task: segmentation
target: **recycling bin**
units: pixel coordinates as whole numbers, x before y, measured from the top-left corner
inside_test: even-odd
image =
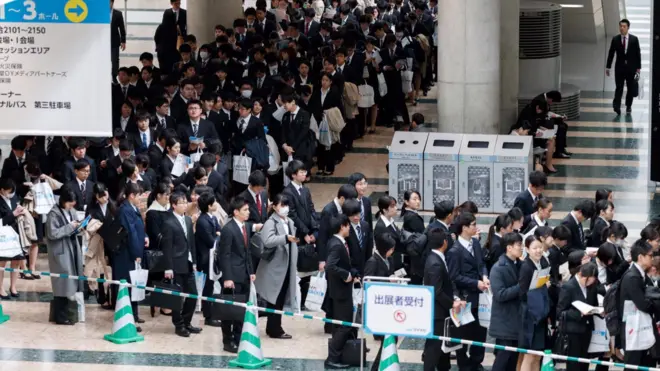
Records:
[[[443,133],[430,133],[427,140],[424,155],[424,191],[423,208],[426,210],[433,210],[435,203],[442,201],[450,201],[453,205],[457,205],[459,196],[457,187],[459,178],[458,158],[461,144],[464,137],[463,134]]]
[[[492,213],[494,209],[494,157],[497,135],[465,135],[460,147],[459,158],[459,204],[469,200],[475,203],[478,208],[480,213],[484,212],[488,212]]]
[[[402,204],[405,191],[413,189],[423,195],[423,161],[424,150],[429,133],[422,133],[397,131],[394,135],[389,150],[389,195],[396,198],[398,203]]]
[[[516,196],[525,190],[530,172],[533,171],[534,160],[533,153],[533,140],[532,136],[499,135],[497,141],[495,149],[495,163],[494,167],[495,177],[495,189],[494,212],[499,213],[507,212],[513,207]]]

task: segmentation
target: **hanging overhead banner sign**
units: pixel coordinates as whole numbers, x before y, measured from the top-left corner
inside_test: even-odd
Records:
[[[18,135],[110,136],[112,127],[111,94],[110,18],[111,14],[110,2],[97,0],[0,0],[0,115],[2,122],[0,126],[0,135]]]

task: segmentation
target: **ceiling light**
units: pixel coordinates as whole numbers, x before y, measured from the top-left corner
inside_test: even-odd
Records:
[[[584,8],[584,5],[582,4],[558,4],[563,8]]]

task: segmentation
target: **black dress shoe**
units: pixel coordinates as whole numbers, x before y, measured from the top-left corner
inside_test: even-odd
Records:
[[[19,297],[19,293],[18,292],[16,293],[10,293],[11,297],[19,298],[17,297]]]
[[[144,320],[140,318],[136,318],[135,321],[137,323],[145,323],[145,320]]]
[[[567,159],[571,158],[571,156],[565,153],[559,153],[558,155],[556,152],[553,156],[553,158],[562,159]]]
[[[238,351],[238,347],[235,343],[231,342],[233,343],[224,344],[223,349],[223,350],[227,352],[236,354]]]
[[[190,333],[194,334],[198,334],[202,332],[202,329],[198,327],[195,327],[191,325],[186,325],[185,327]]]
[[[72,321],[68,320],[64,321],[57,322],[56,320],[56,324],[59,325],[65,325],[70,326],[75,324]]]
[[[142,328],[140,326],[136,326],[136,330],[139,334],[140,333],[142,332]]]
[[[268,336],[274,339],[292,339],[292,336],[284,332],[279,335],[273,336],[274,335],[270,335]]]
[[[618,115],[622,114],[621,113],[621,112],[620,108],[614,108],[614,112]]]
[[[221,327],[221,322],[222,321],[218,320],[207,318],[204,322],[205,326],[216,327]]]
[[[328,369],[345,369],[350,367],[350,365],[338,363],[330,362],[326,360],[324,363],[325,368]]]
[[[190,333],[187,328],[183,327],[176,327],[175,332],[178,336],[185,337],[189,337],[190,335]]]
[[[564,149],[563,154],[570,156],[574,155],[573,154],[573,153],[566,150],[565,151]]]
[[[5,300],[10,300],[11,297],[9,295],[5,295],[5,296],[0,295],[0,299]]]

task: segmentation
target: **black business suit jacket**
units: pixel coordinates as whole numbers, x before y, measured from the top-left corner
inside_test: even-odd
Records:
[[[4,160],[1,175],[2,178],[8,178],[12,179],[16,187],[19,187],[26,181],[24,167],[25,163],[24,161],[19,165],[18,160],[13,151],[11,151],[9,156]]]
[[[369,228],[369,226],[366,222],[360,221],[360,227],[364,246],[360,247],[357,232],[351,223],[349,235],[346,241],[348,243],[351,254],[351,264],[353,269],[357,271],[359,276],[363,276],[364,268],[366,261],[372,256],[374,245],[373,232]]]
[[[13,214],[13,210],[15,210],[18,205],[18,198],[15,194],[10,200],[11,208],[4,199],[5,198],[0,197],[0,218],[3,226],[11,226],[16,231],[18,231],[18,226],[16,222],[16,218]]]
[[[586,249],[585,245],[584,236],[582,225],[577,223],[573,217],[571,213],[570,213],[563,219],[561,224],[567,226],[571,232],[571,239],[565,249],[569,251],[582,250],[584,251]]]
[[[175,215],[171,211],[166,218],[162,230],[162,236],[160,246],[163,252],[165,263],[165,270],[172,270],[176,274],[186,274],[190,273],[189,264],[197,264],[196,257],[195,235],[193,229],[193,224],[190,217],[185,216],[186,220],[187,234],[183,229],[181,224]],[[189,262],[189,256],[192,256],[192,263]]]
[[[370,277],[368,276],[379,277],[389,277],[393,273],[391,269],[392,265],[392,261],[388,258],[386,264],[384,259],[377,254],[373,254],[366,262],[364,268],[364,277]]]
[[[122,43],[126,43],[126,30],[124,21],[123,14],[120,10],[113,9],[111,17],[111,48],[119,48]]]
[[[189,119],[187,121],[179,122],[177,130],[177,135],[181,141],[181,153],[188,155],[196,151],[191,151],[188,149],[189,143],[189,138],[194,135],[192,125]],[[218,139],[218,135],[212,122],[208,120],[200,119],[197,135],[198,138],[203,137],[207,148],[213,141]]]
[[[535,213],[534,204],[534,200],[528,189],[526,189],[517,195],[514,201],[514,207],[518,207],[523,213],[523,214],[527,220],[531,214]]]
[[[69,156],[64,162],[61,173],[61,179],[62,183],[67,183],[75,179],[76,177],[74,169],[75,160],[73,156]],[[96,165],[95,161],[87,156],[83,157],[90,163],[90,173],[88,179],[89,180],[95,183],[97,180]]]
[[[220,226],[218,221],[213,217],[207,213],[202,213],[197,220],[195,227],[195,244],[197,256],[198,268],[201,271],[209,275],[209,267],[210,251],[215,245],[217,234],[215,233],[220,232]]]
[[[481,292],[478,288],[478,281],[482,280],[483,276],[487,276],[487,270],[483,260],[483,253],[479,241],[472,237],[472,247],[475,255],[470,254],[467,249],[462,246],[458,237],[452,248],[446,251],[446,260],[451,278],[455,283],[457,289],[468,301],[472,303],[472,308],[477,308],[478,304],[478,297]]]
[[[309,23],[309,27],[306,33],[306,21],[300,22],[299,25],[298,29],[300,33],[304,35],[309,39],[313,38],[314,37],[319,34],[320,28],[320,23],[315,20],[313,20]]]
[[[83,193],[80,188],[79,182],[75,179],[66,184],[66,186],[73,191],[76,197],[76,202],[75,209],[78,211],[84,211],[86,206],[93,202],[95,199],[93,191],[94,183],[88,180],[85,181],[85,193],[83,198]],[[83,203],[83,199],[85,200]]]
[[[630,264],[625,260],[621,247],[606,241],[599,247],[601,248],[608,245],[616,251],[616,255],[612,259],[612,263],[606,266],[606,277],[607,282],[600,282],[606,284],[612,284],[622,278],[626,271],[630,268]]]
[[[249,242],[252,236],[252,225],[249,221],[244,224],[246,229],[248,240],[246,245],[244,238],[243,233],[236,221],[233,218],[222,228],[218,250],[218,259],[223,275],[221,279],[223,282],[230,280],[237,284],[244,285],[248,285],[250,280],[249,276],[255,273],[252,264],[252,259],[249,253]]]
[[[235,122],[233,124],[232,153],[237,154],[241,153],[245,148],[245,143],[250,140],[254,138],[259,138],[265,141],[266,139],[262,121],[254,116],[250,116],[247,126],[245,131],[241,131],[238,127],[238,122],[240,118]]]
[[[641,50],[639,40],[635,35],[628,34],[628,38],[627,53],[622,43],[622,35],[617,35],[612,38],[607,60],[606,68],[610,70],[614,56],[616,55],[615,72],[634,72],[639,69],[641,69]]]
[[[319,228],[318,217],[314,207],[310,191],[307,187],[302,187],[301,194],[296,190],[295,186],[291,182],[282,192],[286,194],[290,201],[290,206],[289,216],[294,222],[297,232],[297,236],[301,241],[305,236],[315,233]]]
[[[178,26],[178,30],[176,30],[184,39],[187,35],[187,11],[181,7],[178,11],[179,13],[178,21],[175,21],[175,27]],[[176,16],[174,10],[171,8],[164,11],[163,18],[167,17],[173,20],[176,20]]]
[[[337,237],[333,235],[328,242],[328,257],[325,269],[327,273],[328,287],[328,295],[334,300],[343,301],[352,300],[352,296],[353,282],[345,282],[349,275],[355,277],[355,271],[351,265],[351,258],[344,243]]]
[[[339,89],[333,85],[328,92],[322,104],[321,99],[321,92],[320,88],[315,88],[310,99],[309,104],[309,110],[314,116],[317,122],[317,123],[321,123],[324,111],[331,108],[337,107],[341,111],[343,116],[344,109],[342,101],[342,96]]]
[[[147,152],[148,155],[150,160],[150,168],[151,168],[158,174],[160,170],[161,163],[165,152],[160,149],[156,144],[151,144]]]
[[[448,317],[454,301],[454,294],[455,288],[450,276],[448,268],[442,258],[432,251],[428,256],[425,263],[423,283],[427,286],[433,286],[435,294],[435,304],[434,319],[439,320],[443,320]]]
[[[282,133],[280,145],[286,144],[290,146],[294,149],[293,158],[302,161],[303,163],[307,163],[311,161],[316,147],[312,136],[310,136],[310,127],[311,117],[310,113],[300,108],[292,123],[291,119],[292,113],[285,113],[282,122]],[[282,149],[282,155],[285,155]]]
[[[176,121],[177,125],[185,123],[189,121],[189,117],[187,113],[187,105],[186,101],[182,98],[180,93],[178,93],[170,100],[170,114],[172,118]]]
[[[157,115],[153,115],[150,119],[150,127],[156,130],[156,131],[159,135],[164,129],[172,129],[176,130],[177,126],[176,122],[174,118],[170,116],[166,116],[165,119],[165,128],[160,121]],[[157,140],[157,138],[154,139]]]
[[[589,247],[598,247],[606,241],[608,236],[604,236],[602,235],[605,229],[608,228],[608,223],[602,218],[599,216],[595,218],[592,228],[591,226],[591,233],[588,244]]]
[[[142,141],[142,136],[141,132],[134,133],[130,133],[129,138],[132,140],[136,154],[144,153],[148,153],[150,147],[157,139],[156,135],[157,135],[155,130],[150,128],[149,133],[148,144],[147,142],[145,147]]]
[[[388,226],[386,226],[384,221],[379,217],[376,223],[374,230],[374,236],[380,236],[386,233],[390,234],[396,243],[395,248],[395,253],[407,253],[404,245],[401,241],[401,232],[399,228],[393,223]]]
[[[532,229],[543,226],[548,226],[548,224],[547,220],[539,224],[534,216],[534,213],[527,218],[525,218],[526,223],[527,222],[526,226],[525,223],[521,229],[522,230],[524,235],[525,234],[532,230]]]
[[[563,314],[566,320],[565,327],[566,332],[570,334],[582,334],[594,330],[593,315],[583,315],[571,304],[575,301],[580,301],[593,306],[598,307],[597,290],[597,284],[586,288],[587,293],[586,298],[583,294],[575,276],[573,277],[561,287],[557,307],[557,315],[559,319]]]
[[[333,201],[325,205],[321,212],[319,225],[318,236],[316,240],[316,245],[319,256],[319,261],[326,261],[328,253],[327,246],[328,240],[332,237],[332,233],[329,231],[330,221],[334,218],[339,216],[340,212],[333,199]]]
[[[643,278],[637,267],[632,264],[630,268],[623,276],[620,283],[619,312],[622,316],[625,300],[631,300],[637,309],[648,314],[653,314],[654,307],[652,301],[646,298],[645,292],[645,288],[649,286],[653,286],[652,282],[646,274]],[[621,331],[621,344],[625,346],[625,337],[626,331]]]
[[[255,198],[252,195],[248,189],[240,193],[239,196],[244,198],[248,202],[249,210],[250,214],[248,220],[249,221],[256,224],[263,224],[268,218],[268,195],[265,190],[259,193],[260,197],[261,205],[261,212],[258,210]]]

